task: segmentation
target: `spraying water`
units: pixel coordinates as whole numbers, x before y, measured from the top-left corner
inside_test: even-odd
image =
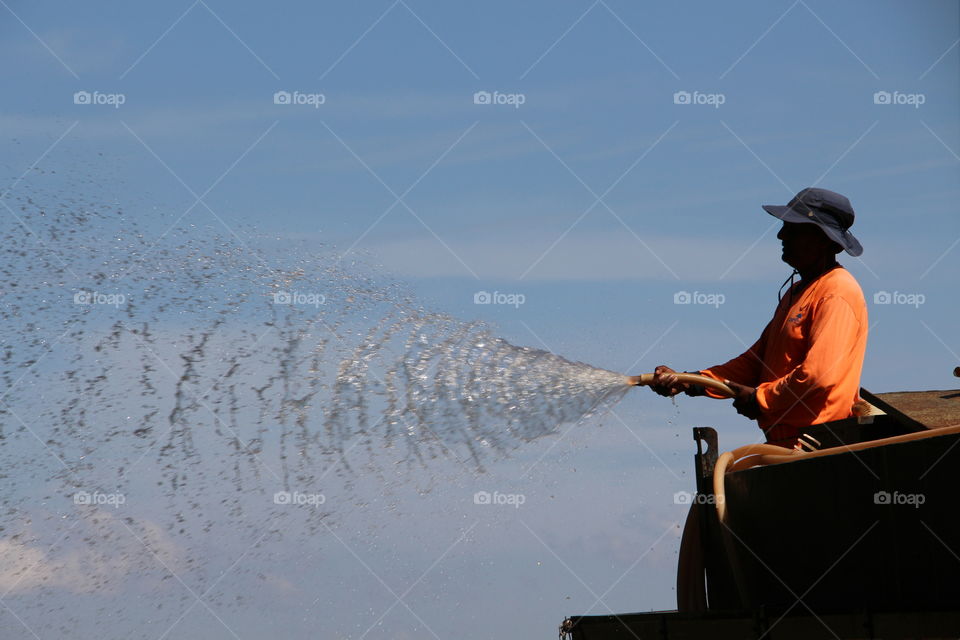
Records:
[[[99,634],[140,631],[148,609],[151,621],[172,630],[195,602],[180,584],[219,606],[241,611],[270,578],[273,557],[267,543],[317,545],[333,522],[357,515],[378,499],[352,486],[373,482],[373,490],[399,485],[446,464],[473,474],[519,447],[604,412],[629,390],[622,375],[502,340],[491,326],[428,310],[401,285],[359,261],[344,261],[324,246],[295,251],[250,232],[197,227],[177,218],[130,216],[106,197],[60,197],[92,188],[83,177],[45,192],[35,184],[3,197],[8,210],[0,234],[0,463],[4,486],[0,524],[0,593],[35,628],[66,637],[83,628]],[[229,548],[243,565],[222,567],[206,562],[211,546]],[[140,594],[129,618],[100,614],[127,594]],[[383,500],[376,508],[396,508]]]
[[[3,323],[1,438],[13,432],[40,440],[61,462],[55,474],[78,488],[121,481],[140,465],[155,462],[163,470],[165,486],[174,494],[198,475],[228,476],[238,487],[266,476],[284,488],[310,485],[327,472],[349,472],[358,461],[374,469],[396,464],[423,465],[438,456],[452,457],[479,470],[488,456],[500,454],[597,413],[618,400],[628,390],[621,375],[497,338],[489,326],[425,310],[400,284],[375,277],[362,264],[342,264],[334,253],[317,247],[298,258],[286,249],[281,258],[260,253],[252,241],[186,225],[169,226],[162,234],[150,233],[113,207],[77,200],[48,209],[26,197],[17,202],[20,225],[6,225],[2,243]]]

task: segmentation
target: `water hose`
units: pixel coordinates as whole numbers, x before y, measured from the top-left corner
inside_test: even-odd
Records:
[[[732,397],[736,395],[730,387],[721,381],[703,375],[677,372],[672,374],[676,377],[678,382],[682,383],[699,385],[710,388],[713,391],[726,397]],[[656,374],[652,373],[648,373],[628,378],[628,384],[635,386],[650,386],[655,382]]]
[[[960,425],[955,425],[875,440],[811,451],[804,451],[765,444],[753,444],[740,447],[730,452],[726,452],[719,457],[714,469],[713,486],[718,518],[725,525],[727,518],[726,500],[724,480],[725,474],[754,467],[787,463],[801,460],[864,450],[872,448],[950,434],[960,433]]]
[[[802,451],[790,450],[780,447],[774,447],[775,451],[764,452],[752,455],[740,452],[751,447],[766,446],[771,445],[750,445],[736,449],[731,453],[737,461],[727,472],[735,471],[756,466],[779,464],[805,459],[858,451],[891,444],[895,444],[955,433],[960,433],[960,425],[933,429],[847,445],[843,445],[815,451]],[[715,488],[717,483],[715,474]],[[749,459],[744,457],[750,455]]]

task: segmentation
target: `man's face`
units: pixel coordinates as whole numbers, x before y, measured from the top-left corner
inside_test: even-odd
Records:
[[[825,255],[834,256],[835,245],[815,223],[801,223],[783,222],[783,226],[776,237],[781,240],[783,249],[781,260],[802,273],[806,267],[816,265]]]

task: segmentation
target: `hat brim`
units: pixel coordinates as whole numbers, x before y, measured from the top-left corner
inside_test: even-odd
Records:
[[[849,230],[843,232],[840,228],[823,223],[819,220],[803,214],[787,206],[779,205],[762,205],[763,209],[769,214],[786,222],[797,223],[816,224],[828,237],[839,245],[850,255],[856,257],[861,255],[863,251],[862,246]]]

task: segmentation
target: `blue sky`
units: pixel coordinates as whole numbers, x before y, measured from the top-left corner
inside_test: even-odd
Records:
[[[214,230],[244,245],[270,249],[295,239],[320,253],[362,257],[412,286],[425,305],[460,317],[493,321],[504,338],[617,371],[644,372],[663,362],[688,370],[722,362],[750,345],[772,314],[778,287],[789,271],[779,260],[775,221],[759,205],[784,203],[801,187],[818,185],[850,197],[864,256],[840,260],[862,283],[872,325],[862,385],[874,391],[950,388],[960,349],[956,334],[960,182],[960,11],[954,1],[846,2],[629,3],[616,0],[474,4],[411,0],[346,3],[285,3],[283,10],[247,2],[118,3],[4,2],[0,8],[0,50],[4,60],[2,199],[7,205],[42,188],[82,202],[116,204],[148,230],[162,234],[171,220]],[[338,536],[317,535],[311,551],[279,544],[255,557],[263,566],[232,565],[259,534],[207,546],[205,559],[168,566],[190,585],[197,565],[248,595],[254,608],[280,611],[289,637],[308,637],[322,618],[334,637],[360,637],[394,601],[412,582],[414,586],[365,637],[483,637],[547,635],[566,614],[670,608],[681,508],[672,494],[692,488],[692,426],[718,426],[725,449],[756,440],[758,432],[722,402],[682,398],[674,405],[645,391],[629,395],[602,427],[590,424],[537,443],[494,465],[483,478],[440,467],[398,491],[381,513],[381,487],[357,482],[368,506],[339,510]],[[119,597],[61,586],[46,595],[76,614],[37,604],[37,591],[24,582],[6,598],[0,617],[14,637],[46,637],[57,624],[76,624],[110,638],[149,618],[156,598],[178,613],[141,632],[155,638],[191,603],[195,606],[174,629],[176,637],[256,637],[269,627],[245,608],[197,605],[189,595],[153,584],[155,566],[136,571],[143,594],[120,621],[84,614]],[[528,495],[521,510],[479,513],[468,497],[481,488]],[[521,307],[473,304],[478,291],[523,294]],[[144,487],[141,501],[128,505],[144,523],[164,517]],[[723,296],[720,306],[673,304],[678,291]],[[301,104],[274,104],[277,91],[318,97]],[[56,565],[57,553],[38,543],[37,566]],[[476,104],[475,92],[504,96],[504,104]],[[74,104],[75,93],[84,92],[105,104]],[[260,591],[244,572],[272,576]],[[3,225],[18,225],[12,211],[0,209]]]

